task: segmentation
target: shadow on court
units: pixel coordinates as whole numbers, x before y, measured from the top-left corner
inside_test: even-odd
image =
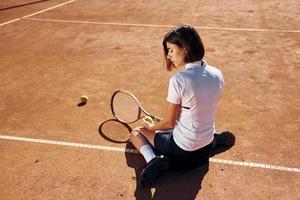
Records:
[[[155,185],[151,188],[140,188],[136,187],[135,193],[134,195],[136,200],[159,200],[163,199],[182,200],[194,200],[201,189],[203,180],[205,176],[209,170],[209,161],[201,166],[193,170],[181,172],[174,172],[170,171],[165,174],[159,178]],[[111,142],[118,143],[126,143],[126,149],[136,149],[129,141],[129,134],[132,130],[130,126],[126,124],[120,122],[114,119],[110,119],[103,122],[99,127],[98,131],[101,137]],[[134,169],[136,175],[132,179],[137,183],[138,178],[145,164],[145,161],[141,154],[131,153],[126,152],[125,155],[127,166]],[[211,157],[215,155],[226,151],[230,149],[234,144],[229,147],[221,147],[217,148],[212,151]],[[155,188],[153,195],[151,190],[152,188]]]
[[[128,143],[131,131],[132,130],[130,126],[115,119],[108,119],[100,124],[98,131],[99,135],[104,139],[110,142],[117,143]]]
[[[37,0],[39,1],[28,2],[30,3],[25,3],[17,5],[15,5],[3,8],[0,8],[0,12],[1,11],[12,9],[26,6],[35,4],[40,3],[47,1],[50,1],[48,0]]]

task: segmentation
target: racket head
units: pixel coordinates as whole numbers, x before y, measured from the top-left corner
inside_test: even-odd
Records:
[[[134,95],[127,91],[122,90],[118,90],[113,93],[113,94],[111,98],[111,110],[114,117],[119,121],[123,123],[129,124],[135,122],[141,118],[141,108],[140,104],[138,100]]]

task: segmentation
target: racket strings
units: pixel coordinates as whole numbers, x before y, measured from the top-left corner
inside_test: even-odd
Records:
[[[128,123],[136,121],[139,118],[140,114],[140,108],[137,102],[134,97],[133,97],[129,94],[119,91],[121,92],[118,92],[114,95],[112,103],[112,109],[115,117],[119,120],[123,122]]]

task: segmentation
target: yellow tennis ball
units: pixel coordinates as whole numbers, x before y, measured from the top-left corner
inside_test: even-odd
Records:
[[[82,103],[86,103],[88,100],[88,96],[84,95],[83,94],[80,98],[80,100]]]

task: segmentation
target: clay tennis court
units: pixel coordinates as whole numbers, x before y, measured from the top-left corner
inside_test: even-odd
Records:
[[[2,0],[0,4],[0,137],[0,199],[7,200],[26,199],[78,199],[82,200],[119,199],[261,199],[300,199],[300,91],[300,2],[296,0],[280,1],[221,0],[161,1],[47,0],[43,1],[25,0]],[[212,157],[208,165],[189,172],[179,173],[170,172],[161,178],[154,187],[146,189],[136,188],[136,177],[140,168],[144,165],[144,159],[127,143],[114,143],[102,137],[100,132],[110,132],[126,139],[129,129],[114,120],[110,110],[110,97],[116,89],[128,90],[136,95],[147,110],[159,116],[164,114],[169,77],[175,72],[167,72],[164,68],[162,41],[164,35],[173,26],[182,23],[192,24],[199,32],[206,48],[205,60],[222,71],[225,79],[225,88],[217,114],[216,127],[218,131],[228,130],[234,133],[237,142],[234,146]],[[90,98],[85,106],[78,106],[80,95],[86,95]]]

